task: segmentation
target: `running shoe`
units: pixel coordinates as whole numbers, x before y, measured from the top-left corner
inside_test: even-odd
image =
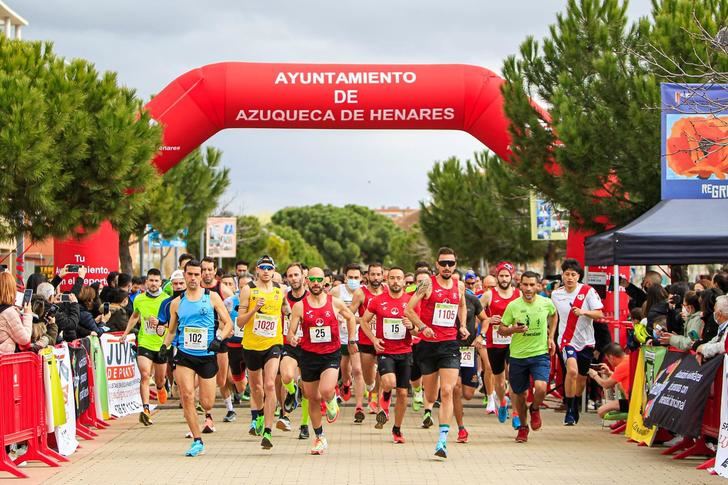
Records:
[[[150,413],[148,410],[143,410],[140,414],[139,418],[139,422],[145,426],[149,426],[153,424]]]
[[[256,420],[252,420],[249,427],[249,435],[254,436],[258,435],[257,434],[256,429]]]
[[[351,398],[351,383],[346,383],[348,384],[343,384],[341,388],[341,398],[346,402],[348,402]]]
[[[168,398],[168,393],[167,391],[164,387],[160,389],[157,389],[157,400],[159,404],[164,404],[167,402]]]
[[[376,421],[375,428],[378,429],[382,429],[384,424],[388,421],[389,417],[389,414],[383,409],[381,409],[376,416]]]
[[[185,434],[185,438],[191,439],[192,437],[193,439],[193,435],[191,431],[189,431]]]
[[[197,414],[202,415],[206,414],[205,413],[205,411],[199,402],[196,405],[196,410]]]
[[[505,405],[498,407],[498,411],[497,415],[499,423],[505,423],[506,420],[508,416],[508,407]]]
[[[530,418],[530,422],[531,428],[535,431],[539,430],[542,426],[542,421],[539,407],[533,410],[532,406],[529,406]]]
[[[514,430],[518,430],[521,426],[521,421],[519,416],[518,415],[514,415],[512,419],[512,425],[514,429]]]
[[[468,431],[464,428],[458,430],[457,442],[460,443],[467,443],[469,435]]]
[[[249,385],[246,384],[246,387],[242,395],[242,400],[245,401],[250,401],[250,389]]]
[[[273,446],[271,438],[271,433],[267,432],[264,432],[262,436],[261,447],[264,449],[268,450],[272,448]]]
[[[486,407],[486,414],[496,414],[496,409],[497,397],[491,396],[489,397]],[[500,416],[499,414],[499,418],[500,420]]]
[[[204,426],[202,432],[203,433],[207,434],[214,433],[216,430],[212,418],[208,417],[205,420]]]
[[[371,399],[368,404],[368,413],[371,414],[377,414],[379,410],[379,407],[377,402],[376,399]],[[371,393],[370,396],[375,396],[375,393]]]
[[[393,442],[393,443],[398,444],[404,444],[405,442],[405,440],[402,434],[397,434],[393,432],[392,434]]]
[[[329,424],[333,423],[337,420],[339,413],[339,406],[337,401],[333,399],[333,404],[332,408],[334,409],[329,409],[327,405],[326,414],[326,419]]]
[[[423,407],[424,403],[424,395],[422,387],[421,389],[420,387],[419,391],[415,391],[414,393],[412,406],[414,411],[418,411]]]
[[[564,418],[564,426],[572,426],[576,424],[572,409],[567,409]]]
[[[264,416],[259,415],[256,419],[255,422],[255,432],[257,436],[262,436],[265,426]]]
[[[356,408],[354,416],[354,423],[359,424],[363,422],[365,418],[365,415],[362,408]]]
[[[241,393],[235,392],[233,392],[233,404],[236,405],[240,405],[241,401]]]
[[[309,433],[309,429],[308,425],[301,425],[300,428],[298,439],[305,440],[303,439],[307,439],[310,437]]]
[[[195,439],[188,450],[185,454],[185,456],[192,457],[196,457],[196,456],[204,454],[204,446],[202,442]]]
[[[322,455],[327,448],[327,441],[324,436],[320,436],[315,438],[314,445],[310,452],[313,455]]]
[[[283,410],[287,413],[291,413],[298,407],[299,403],[297,399],[297,394],[298,392],[296,384],[294,384],[295,389],[293,393],[287,393],[283,405]]]
[[[528,441],[528,438],[529,430],[528,426],[523,426],[518,428],[518,432],[515,441],[520,443],[524,443]]]
[[[446,442],[442,441],[438,441],[436,447],[434,455],[437,456],[441,458],[447,458],[447,446]]]
[[[441,404],[440,400],[439,399],[437,400],[433,403],[433,408],[439,408]]]
[[[284,431],[290,432],[291,430],[291,424],[289,418],[286,416],[281,416],[283,417],[279,418],[276,424],[277,429]]]
[[[227,412],[223,419],[223,422],[231,422],[235,421],[237,416],[235,411],[231,410]]]
[[[434,423],[432,419],[431,412],[425,412],[424,415],[422,423],[422,428],[429,429]]]

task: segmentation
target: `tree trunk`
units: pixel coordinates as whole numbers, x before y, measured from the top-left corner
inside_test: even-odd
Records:
[[[552,241],[548,241],[547,246],[546,252],[544,256],[544,274],[543,276],[556,274],[556,269],[557,249],[556,244]]]
[[[674,283],[682,281],[688,282],[688,269],[687,265],[671,265],[670,268],[671,282]]]
[[[119,233],[119,255],[121,270],[124,273],[133,274],[133,263],[130,248],[130,234]]]

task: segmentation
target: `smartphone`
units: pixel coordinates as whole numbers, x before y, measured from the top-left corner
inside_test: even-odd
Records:
[[[57,313],[58,307],[57,305],[53,304],[51,304],[49,308],[48,308],[44,317],[45,319],[52,317]]]
[[[61,297],[61,302],[71,302],[70,295],[68,294],[62,294]]]
[[[78,272],[80,265],[73,264],[69,264],[68,266],[67,264],[67,272],[71,273],[75,273]]]
[[[0,264],[0,273],[5,272],[7,271],[8,267],[8,266],[4,264]]]
[[[594,369],[598,369],[601,368],[601,364],[590,364],[590,367]]]
[[[110,303],[107,302],[103,303],[103,310],[102,312],[104,315],[109,313],[109,304]]]
[[[23,300],[22,301],[22,305],[23,307],[28,304],[30,304],[33,294],[33,289],[26,289],[24,292]]]

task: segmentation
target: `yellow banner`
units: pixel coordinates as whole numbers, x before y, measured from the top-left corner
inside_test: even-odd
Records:
[[[638,443],[644,443],[648,446],[651,446],[657,430],[657,426],[649,428],[645,426],[643,419],[646,398],[644,390],[646,385],[645,360],[645,348],[640,348],[637,365],[630,398],[628,417],[625,432],[626,437]]]

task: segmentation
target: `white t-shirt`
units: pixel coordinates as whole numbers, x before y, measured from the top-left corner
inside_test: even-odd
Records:
[[[349,340],[348,333],[348,329],[346,319],[339,315],[338,317],[340,329],[339,328],[340,342],[341,345],[347,345]],[[348,307],[351,303],[353,298],[353,293],[350,292],[344,283],[339,286],[339,297]]]
[[[559,317],[558,337],[557,340],[560,343],[565,331],[569,315],[572,310],[573,304],[583,285],[584,284],[578,283],[574,291],[568,294],[563,286],[552,292],[551,298],[557,310]],[[585,347],[595,345],[594,331],[592,319],[583,315],[578,318],[575,330],[570,342],[572,347],[577,351],[581,350]],[[594,289],[590,288],[587,292],[581,309],[585,311],[598,310],[603,308],[603,304],[600,298]]]

